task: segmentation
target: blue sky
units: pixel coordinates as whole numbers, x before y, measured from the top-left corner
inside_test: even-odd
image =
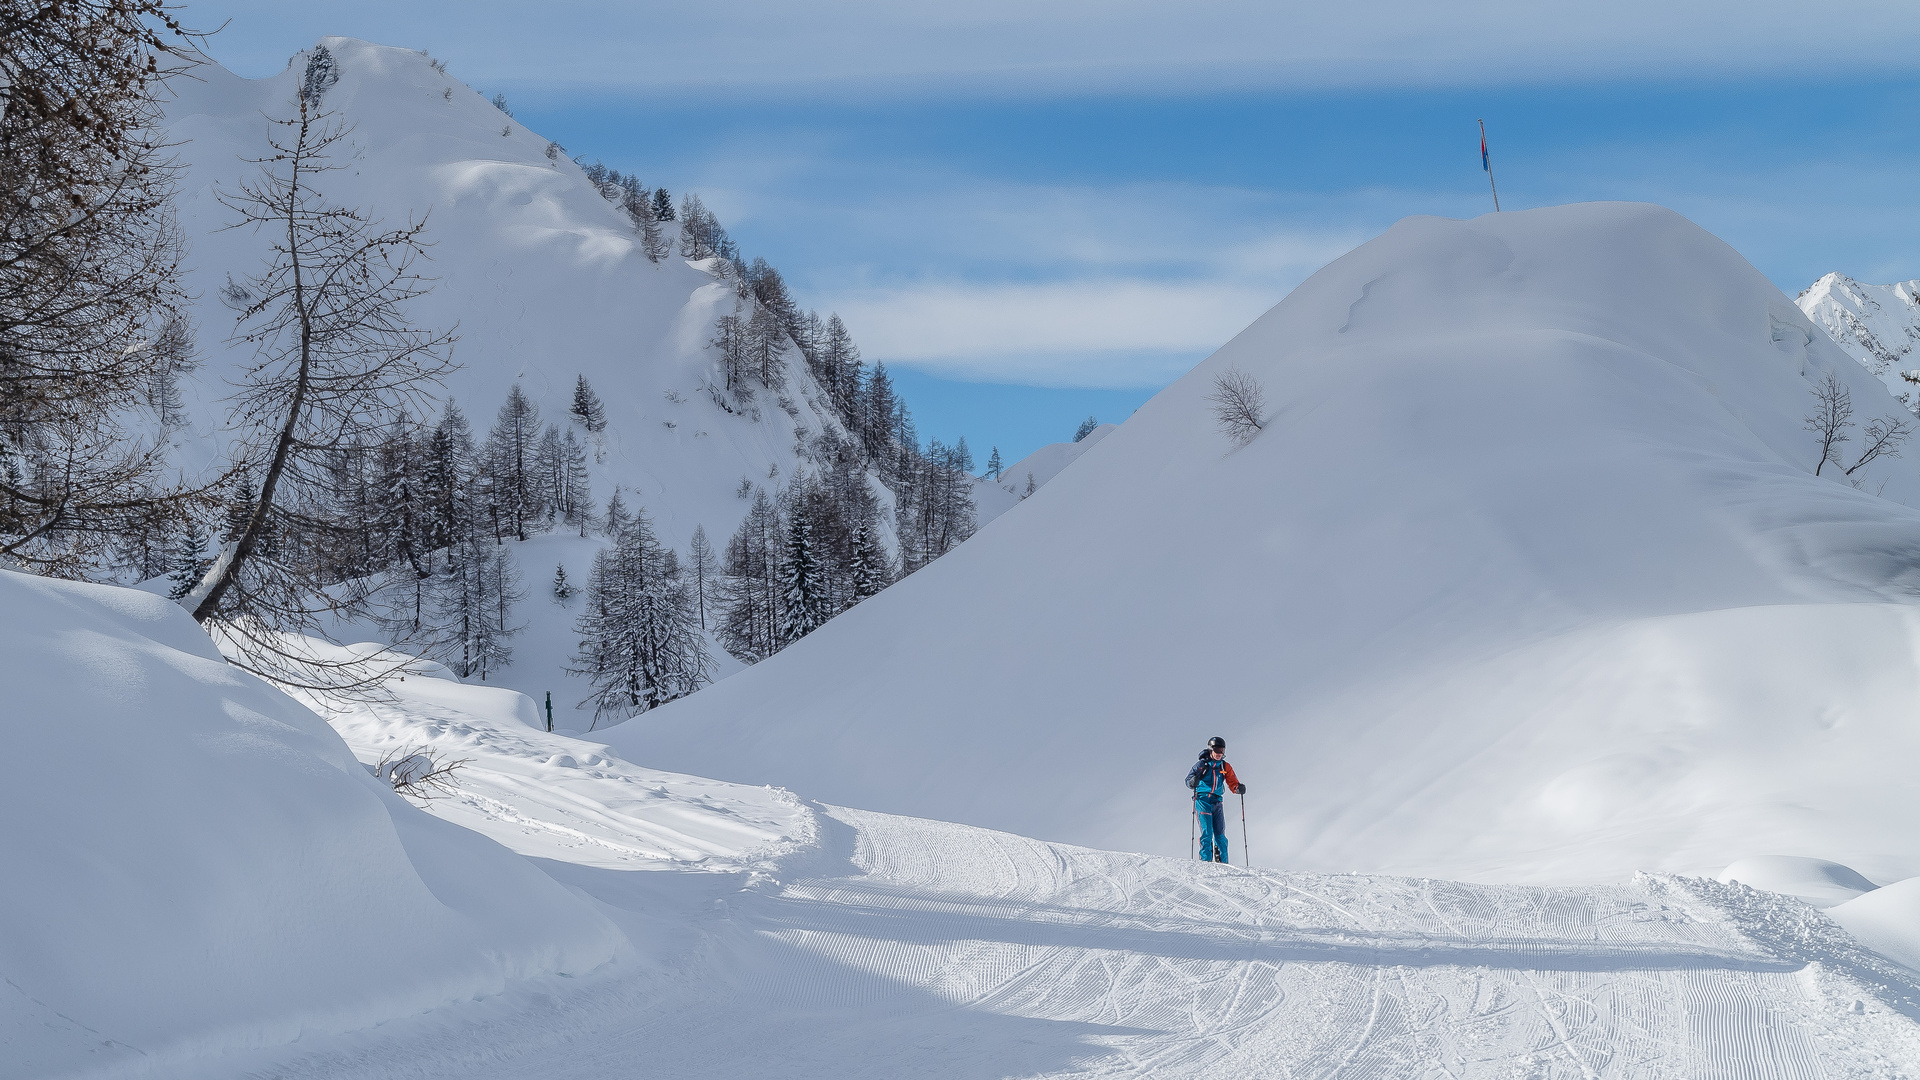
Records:
[[[995,444],[1009,460],[1068,435],[1087,414],[1117,421],[1275,302],[1314,269],[1409,214],[1475,215],[1491,210],[1475,120],[1487,119],[1505,210],[1592,199],[1640,199],[1672,206],[1731,243],[1790,295],[1831,269],[1876,282],[1920,276],[1919,5],[1866,0],[1829,19],[1790,4],[1623,0],[1607,7],[1529,3],[1214,4],[1203,15],[1161,0],[970,5],[738,2],[702,10],[601,0],[549,8],[516,0],[311,5],[255,0],[189,6],[201,26],[231,19],[209,51],[242,74],[264,75],[330,32],[430,50],[478,91],[507,93],[520,120],[570,149],[679,192],[698,190],[746,251],[780,266],[804,304],[843,314],[867,356],[896,370],[925,436],[967,437],[981,463]]]

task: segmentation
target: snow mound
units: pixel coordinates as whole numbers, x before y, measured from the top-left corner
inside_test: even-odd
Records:
[[[1909,968],[1920,970],[1920,876],[1884,886],[1827,909],[1826,914],[1869,948]]]
[[[1916,343],[1920,343],[1920,279],[1885,285],[1866,284],[1834,272],[1819,279],[1797,298],[1800,309],[1840,347],[1883,381],[1892,394],[1911,409],[1920,403],[1920,385],[1903,377],[1910,374],[1920,379],[1920,366],[1913,354]]]
[[[595,908],[490,840],[419,813],[361,766],[322,720],[287,696],[223,662],[207,637],[178,606],[146,593],[0,572],[0,646],[13,721],[6,727],[8,774],[0,789],[0,901],[1,1045],[6,1076],[50,1077],[123,1066],[162,1067],[169,1061],[291,1041],[306,1033],[347,1030],[501,990],[513,980],[593,969],[616,955],[625,939]]]
[[[1770,855],[1743,858],[1728,866],[1716,879],[1722,882],[1738,882],[1756,888],[1792,896],[1816,907],[1827,908],[1849,901],[1878,887],[1859,873],[1843,865],[1809,857]]]
[[[1920,874],[1920,848],[1907,825],[1920,811],[1906,766],[1920,751],[1910,705],[1920,694],[1920,483],[1908,460],[1880,460],[1843,478],[1803,428],[1815,384],[1831,371],[1850,389],[1860,420],[1900,411],[1898,402],[1731,248],[1667,209],[1637,204],[1587,204],[1459,220],[1412,217],[1321,271],[1032,498],[949,556],[764,663],[608,736],[620,753],[659,766],[792,787],[829,802],[1001,828],[1094,846],[1181,854],[1190,842],[1183,775],[1203,738],[1220,733],[1243,780],[1253,857],[1264,864],[1512,881],[1615,881],[1640,868],[1710,874],[1751,850],[1818,850],[1881,881]],[[1266,430],[1241,449],[1217,430],[1208,397],[1229,368],[1265,385]]]

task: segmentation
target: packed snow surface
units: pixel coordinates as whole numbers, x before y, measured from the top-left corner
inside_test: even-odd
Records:
[[[1920,1060],[1920,988],[1915,975],[1862,950],[1811,907],[1736,885],[1652,876],[1594,889],[1472,885],[1428,879],[1286,873],[1072,848],[969,827],[820,806],[820,843],[747,875],[667,873],[553,865],[553,873],[599,899],[650,951],[645,961],[537,993],[513,993],[348,1036],[306,1040],[297,1054],[245,1055],[195,1074],[204,1077],[614,1080],[633,1076],[851,1078],[1342,1076],[1497,1078],[1875,1077],[1907,1074]]]
[[[1642,868],[1710,875],[1743,856],[1774,853],[1833,860],[1881,882],[1920,874],[1912,703],[1920,696],[1920,484],[1908,459],[1883,459],[1848,474],[1860,434],[1817,477],[1818,443],[1804,427],[1815,384],[1831,372],[1849,389],[1860,421],[1904,410],[1735,251],[1671,211],[1639,204],[1589,204],[1457,220],[1411,218],[1332,264],[961,549],[755,668],[616,729],[608,742],[632,761],[791,788],[822,800],[1105,847],[1179,855],[1190,842],[1184,774],[1206,736],[1223,735],[1243,781],[1254,858],[1263,865],[1545,883],[1620,881]],[[1230,368],[1265,387],[1265,430],[1239,448],[1217,429],[1208,398]]]

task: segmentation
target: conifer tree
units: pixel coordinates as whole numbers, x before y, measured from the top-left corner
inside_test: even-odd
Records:
[[[670,222],[676,219],[673,204],[666,188],[660,187],[653,194],[653,213],[657,221]]]
[[[875,542],[867,525],[863,522],[856,526],[853,536],[850,571],[852,590],[856,602],[878,594],[887,586],[889,579],[886,555]]]
[[[613,547],[597,552],[586,593],[586,603],[575,628],[581,637],[570,671],[587,678],[593,687],[596,718],[625,718],[694,692],[710,678],[711,660],[697,626],[693,600],[673,552],[660,545],[643,510],[624,527]]]
[[[551,585],[551,591],[553,598],[563,606],[566,606],[575,592],[574,587],[569,579],[564,564],[557,564],[556,572]]]
[[[577,378],[570,413],[574,422],[590,435],[598,434],[605,430],[607,422],[604,405],[582,373]]]
[[[586,537],[593,520],[592,499],[584,449],[569,427],[561,441],[562,474],[564,478],[563,521],[571,528],[576,528],[582,538]]]
[[[778,570],[781,533],[778,510],[763,488],[756,488],[749,512],[727,544],[723,565],[723,584],[717,633],[729,653],[751,663],[771,655],[780,648]]]
[[[200,583],[213,559],[208,555],[209,539],[206,527],[197,516],[188,515],[175,541],[172,571],[167,575],[173,584],[168,593],[168,598],[177,601],[186,597]]]
[[[825,622],[831,616],[824,573],[815,553],[812,525],[803,505],[790,514],[785,552],[780,567],[782,605],[779,635],[782,646],[795,642]]]
[[[987,467],[987,476],[991,479],[998,480],[1004,468],[1000,453],[996,445],[992,447]]]
[[[540,431],[538,405],[527,397],[517,382],[510,387],[508,397],[499,410],[486,444],[487,469],[495,501],[506,529],[518,540],[526,541],[530,526],[536,525],[543,512],[543,488],[537,467],[536,446]]]

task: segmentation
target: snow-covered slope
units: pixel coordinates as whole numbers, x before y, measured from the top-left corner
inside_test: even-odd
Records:
[[[325,722],[280,692],[224,663],[202,630],[176,605],[141,592],[0,573],[0,665],[7,690],[6,779],[0,786],[0,1003],[0,1076],[25,1078],[124,1070],[193,1073],[179,1063],[203,1054],[286,1043],[300,1036],[348,1030],[499,991],[519,980],[591,972],[626,948],[624,936],[599,911],[490,839],[420,814],[362,767]]]
[[[1190,841],[1184,774],[1203,738],[1222,733],[1244,780],[1253,858],[1262,864],[1537,881],[1617,880],[1640,867],[1712,872],[1745,855],[1828,857],[1884,882],[1920,873],[1908,764],[1920,750],[1911,704],[1920,694],[1920,484],[1905,459],[1815,478],[1816,442],[1802,427],[1816,379],[1835,372],[1865,419],[1900,407],[1737,253],[1674,213],[1645,205],[1597,203],[1456,221],[1414,217],[1327,267],[1038,493],[946,558],[769,661],[614,732],[609,741],[635,761],[789,786],[838,803],[968,822],[1102,846],[1178,854]],[[1215,430],[1208,402],[1216,374],[1242,368],[1266,386],[1267,430],[1237,451]]]
[[[1912,355],[1916,342],[1920,342],[1920,280],[1883,285],[1864,284],[1837,273],[1827,274],[1799,295],[1797,302],[1802,311],[1848,353],[1884,382],[1892,393],[1911,409],[1920,403],[1920,385],[1901,377],[1910,372],[1920,378],[1920,365]]]
[[[1078,442],[1062,442],[1042,446],[1003,471],[998,484],[1009,493],[1024,497],[1027,492],[1042,487],[1119,426],[1115,424],[1100,424]]]
[[[548,140],[518,124],[418,52],[331,37],[321,42],[334,56],[339,78],[321,101],[354,129],[319,188],[330,198],[395,224],[425,216],[435,288],[411,309],[419,326],[458,327],[457,370],[445,386],[482,437],[515,380],[537,402],[544,422],[566,423],[576,377],[584,373],[608,406],[609,423],[600,460],[591,465],[593,496],[602,505],[616,484],[648,511],[662,540],[684,552],[696,525],[721,549],[750,504],[736,493],[743,480],[775,490],[809,464],[797,450],[798,436],[835,425],[818,384],[790,350],[785,393],[761,392],[750,413],[728,413],[703,389],[720,376],[707,346],[717,317],[733,310],[733,292],[701,268],[675,256],[650,264],[629,219],[601,195],[564,153],[548,157]],[[194,427],[176,437],[184,460],[201,461],[220,444],[229,384],[251,355],[245,345],[226,342],[236,314],[220,301],[220,288],[259,270],[266,240],[249,231],[225,229],[235,215],[216,200],[215,188],[232,191],[267,149],[272,117],[290,116],[307,53],[276,77],[247,81],[211,63],[176,83],[167,118],[184,170],[180,203],[205,366],[186,390]],[[504,682],[539,698],[549,688],[570,708],[587,690],[529,652],[504,673]],[[554,566],[527,562],[527,584],[538,598]]]

